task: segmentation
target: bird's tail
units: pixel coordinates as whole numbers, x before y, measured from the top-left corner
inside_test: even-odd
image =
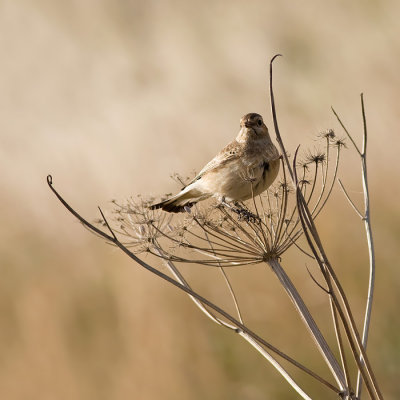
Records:
[[[184,211],[186,207],[191,207],[197,202],[210,196],[203,193],[199,190],[194,188],[190,188],[191,184],[176,195],[171,198],[149,206],[151,210],[162,208],[164,211],[176,213]]]

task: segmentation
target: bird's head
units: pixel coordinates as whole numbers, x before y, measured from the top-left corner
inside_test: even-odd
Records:
[[[269,134],[268,129],[264,123],[262,116],[256,113],[248,113],[241,118],[240,123],[240,130],[239,134],[237,138],[238,141],[244,141],[264,138],[269,138]]]

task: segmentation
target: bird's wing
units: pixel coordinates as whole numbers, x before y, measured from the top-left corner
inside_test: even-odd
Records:
[[[242,146],[235,140],[223,148],[218,155],[213,158],[210,162],[206,164],[203,168],[185,187],[189,186],[189,185],[198,180],[205,174],[208,172],[225,165],[229,162],[233,160],[240,158],[242,151]]]

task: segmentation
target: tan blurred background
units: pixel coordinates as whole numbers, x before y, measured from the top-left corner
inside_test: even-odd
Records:
[[[249,400],[298,398],[265,361],[232,334],[213,325],[183,295],[130,262],[127,258],[83,229],[56,200],[48,189],[44,178],[51,172],[55,185],[71,203],[89,219],[97,218],[97,204],[109,209],[109,199],[122,199],[141,193],[156,195],[178,189],[168,174],[197,170],[237,133],[240,116],[248,112],[261,112],[271,127],[267,93],[267,61],[277,52],[285,55],[275,65],[275,87],[282,134],[291,150],[298,144],[314,147],[313,135],[326,128],[340,130],[329,108],[333,104],[358,140],[361,133],[359,94],[365,92],[369,134],[369,167],[377,261],[377,286],[369,353],[387,399],[400,399],[399,374],[400,343],[398,250],[400,237],[399,178],[400,29],[399,25],[400,5],[399,1],[250,1],[178,1],[88,0],[54,1],[4,0],[0,2],[0,205],[1,209],[0,322],[0,399],[113,399],[242,399]],[[269,271],[259,266],[230,272],[249,324],[273,343],[331,379],[284,295]],[[337,190],[320,223],[330,257],[336,265],[360,321],[364,305],[367,274],[366,246],[361,224]],[[307,292],[307,299],[320,324],[327,322],[327,303],[293,253],[283,260],[295,282]],[[184,270],[196,278],[195,288],[224,304],[220,281],[202,266]],[[356,201],[361,201],[358,162],[349,148],[340,173]],[[326,398],[306,376],[293,372],[314,398]]]

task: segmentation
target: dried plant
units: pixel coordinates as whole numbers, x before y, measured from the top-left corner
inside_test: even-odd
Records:
[[[292,158],[286,151],[279,132],[272,86],[272,66],[275,56],[270,63],[270,93],[275,132],[281,152],[281,179],[263,194],[252,198],[250,202],[232,205],[213,203],[196,206],[179,216],[147,208],[154,201],[139,196],[120,203],[114,200],[113,218],[108,221],[100,209],[102,219],[97,221],[107,229],[108,233],[84,219],[66,203],[52,185],[52,177],[48,177],[48,185],[68,210],[93,232],[118,247],[141,266],[187,293],[200,309],[215,322],[237,333],[257,350],[275,367],[298,394],[305,399],[311,398],[294,380],[280,363],[279,358],[286,360],[344,399],[361,399],[361,382],[363,382],[371,399],[383,399],[365,350],[367,341],[372,301],[374,273],[373,245],[369,212],[369,199],[366,170],[366,140],[367,136],[363,98],[362,113],[364,120],[364,145],[360,151],[338,117],[340,123],[361,157],[365,199],[365,214],[361,213],[352,202],[342,184],[344,193],[365,223],[370,246],[371,279],[363,334],[361,338],[345,293],[327,256],[314,222],[327,203],[337,179],[341,152],[346,142],[331,129],[319,134],[321,148],[306,152],[300,157],[298,147]],[[226,268],[252,265],[266,263],[276,275],[301,317],[334,378],[334,384],[281,351],[251,330],[245,323],[233,288],[226,272]],[[340,360],[336,358],[331,347],[325,339],[300,295],[282,266],[282,256],[292,245],[312,259],[319,267],[324,281],[320,284],[310,273],[310,277],[321,289],[321,293],[329,298],[333,328],[336,334],[336,345],[339,350]],[[236,311],[236,317],[193,290],[178,268],[179,263],[189,263],[218,268],[222,273]],[[148,253],[160,258],[170,271],[170,275],[138,258],[141,253]],[[351,377],[351,368],[359,371],[355,390]],[[352,361],[345,358],[345,337],[349,345]],[[185,179],[175,175],[177,181],[184,183]]]

